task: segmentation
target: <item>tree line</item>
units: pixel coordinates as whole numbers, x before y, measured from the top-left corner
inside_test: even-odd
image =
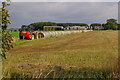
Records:
[[[104,30],[120,30],[120,24],[118,24],[116,19],[108,19],[107,18],[106,23],[102,24],[98,23],[94,23],[89,26],[92,26],[93,29],[95,26],[100,26],[104,27]]]
[[[46,26],[63,26],[64,28],[70,26],[88,26],[88,24],[84,23],[62,23],[48,22],[38,22],[37,23],[33,23],[29,24],[34,27],[32,28],[35,30],[43,30],[43,27]],[[99,27],[103,27],[105,31],[106,30],[120,30],[120,26],[119,28],[120,24],[118,24],[116,19],[108,19],[107,18],[106,23],[100,24],[102,23],[92,23],[89,27],[90,29],[94,29],[97,25]],[[24,26],[23,24],[22,26]]]
[[[43,27],[46,26],[63,26],[64,28],[70,26],[88,26],[88,24],[82,23],[61,23],[49,22],[39,22],[35,23],[29,24],[33,26],[34,30],[43,30]],[[24,26],[23,24],[22,26]]]

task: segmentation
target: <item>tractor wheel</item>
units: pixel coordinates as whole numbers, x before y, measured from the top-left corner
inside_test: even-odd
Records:
[[[21,39],[25,39],[25,37],[23,36],[18,37]]]
[[[23,39],[21,36],[18,38]]]
[[[29,39],[32,40],[34,39],[34,35],[31,35],[33,36]]]
[[[38,39],[38,33],[34,33],[34,39]]]

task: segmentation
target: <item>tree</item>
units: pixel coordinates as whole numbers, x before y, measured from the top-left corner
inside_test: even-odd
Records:
[[[117,20],[115,19],[107,19],[106,23],[107,22],[105,25],[105,29],[109,30],[107,29],[111,30],[115,30],[119,28],[118,27]]]
[[[120,24],[118,24],[118,30],[120,30]]]
[[[102,26],[105,27],[105,24],[103,22]]]
[[[2,23],[0,25],[2,26],[0,27],[1,29],[0,28],[2,36],[1,39],[2,40],[1,45],[2,45],[1,48],[1,52],[2,50],[1,57],[2,55],[5,59],[6,58],[5,54],[9,49],[13,47],[12,44],[12,37],[8,31],[6,30],[8,26],[8,24],[12,23],[10,21],[9,19],[8,21],[8,17],[10,17],[9,12],[6,8],[9,4],[6,3],[8,2],[2,2],[2,9],[1,7],[2,15],[2,19],[1,17]]]
[[[89,26],[93,29],[97,26],[100,26],[98,27],[103,26],[99,23],[94,23]]]
[[[49,22],[39,22],[30,24],[31,25],[34,27],[34,30],[43,30],[43,27],[46,26],[61,26],[65,27],[72,26],[88,26],[88,24],[82,23],[61,23]]]
[[[33,26],[34,30],[43,30],[43,26],[56,26],[57,24],[53,22],[36,22],[38,23],[33,23],[29,25]]]

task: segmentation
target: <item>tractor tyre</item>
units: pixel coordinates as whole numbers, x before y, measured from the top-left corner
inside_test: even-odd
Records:
[[[19,38],[22,39],[24,38],[20,36]]]
[[[19,38],[21,39],[25,39],[25,36],[20,36]]]
[[[31,35],[33,36],[29,39],[32,40],[34,39],[34,35]]]

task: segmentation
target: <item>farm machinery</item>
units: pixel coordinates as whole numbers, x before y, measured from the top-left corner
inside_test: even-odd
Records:
[[[31,25],[25,25],[23,26],[22,26],[20,30],[19,37],[21,39],[30,39],[28,40],[38,39],[38,36],[37,31],[36,33]]]
[[[42,32],[38,32],[34,31],[33,27],[30,25],[26,26],[25,24],[24,26],[22,26],[20,31],[19,38],[22,39],[27,39],[31,40],[35,39],[46,38],[57,36],[62,35],[75,33],[79,33],[91,31],[93,30],[78,30],[64,31],[52,31]]]

